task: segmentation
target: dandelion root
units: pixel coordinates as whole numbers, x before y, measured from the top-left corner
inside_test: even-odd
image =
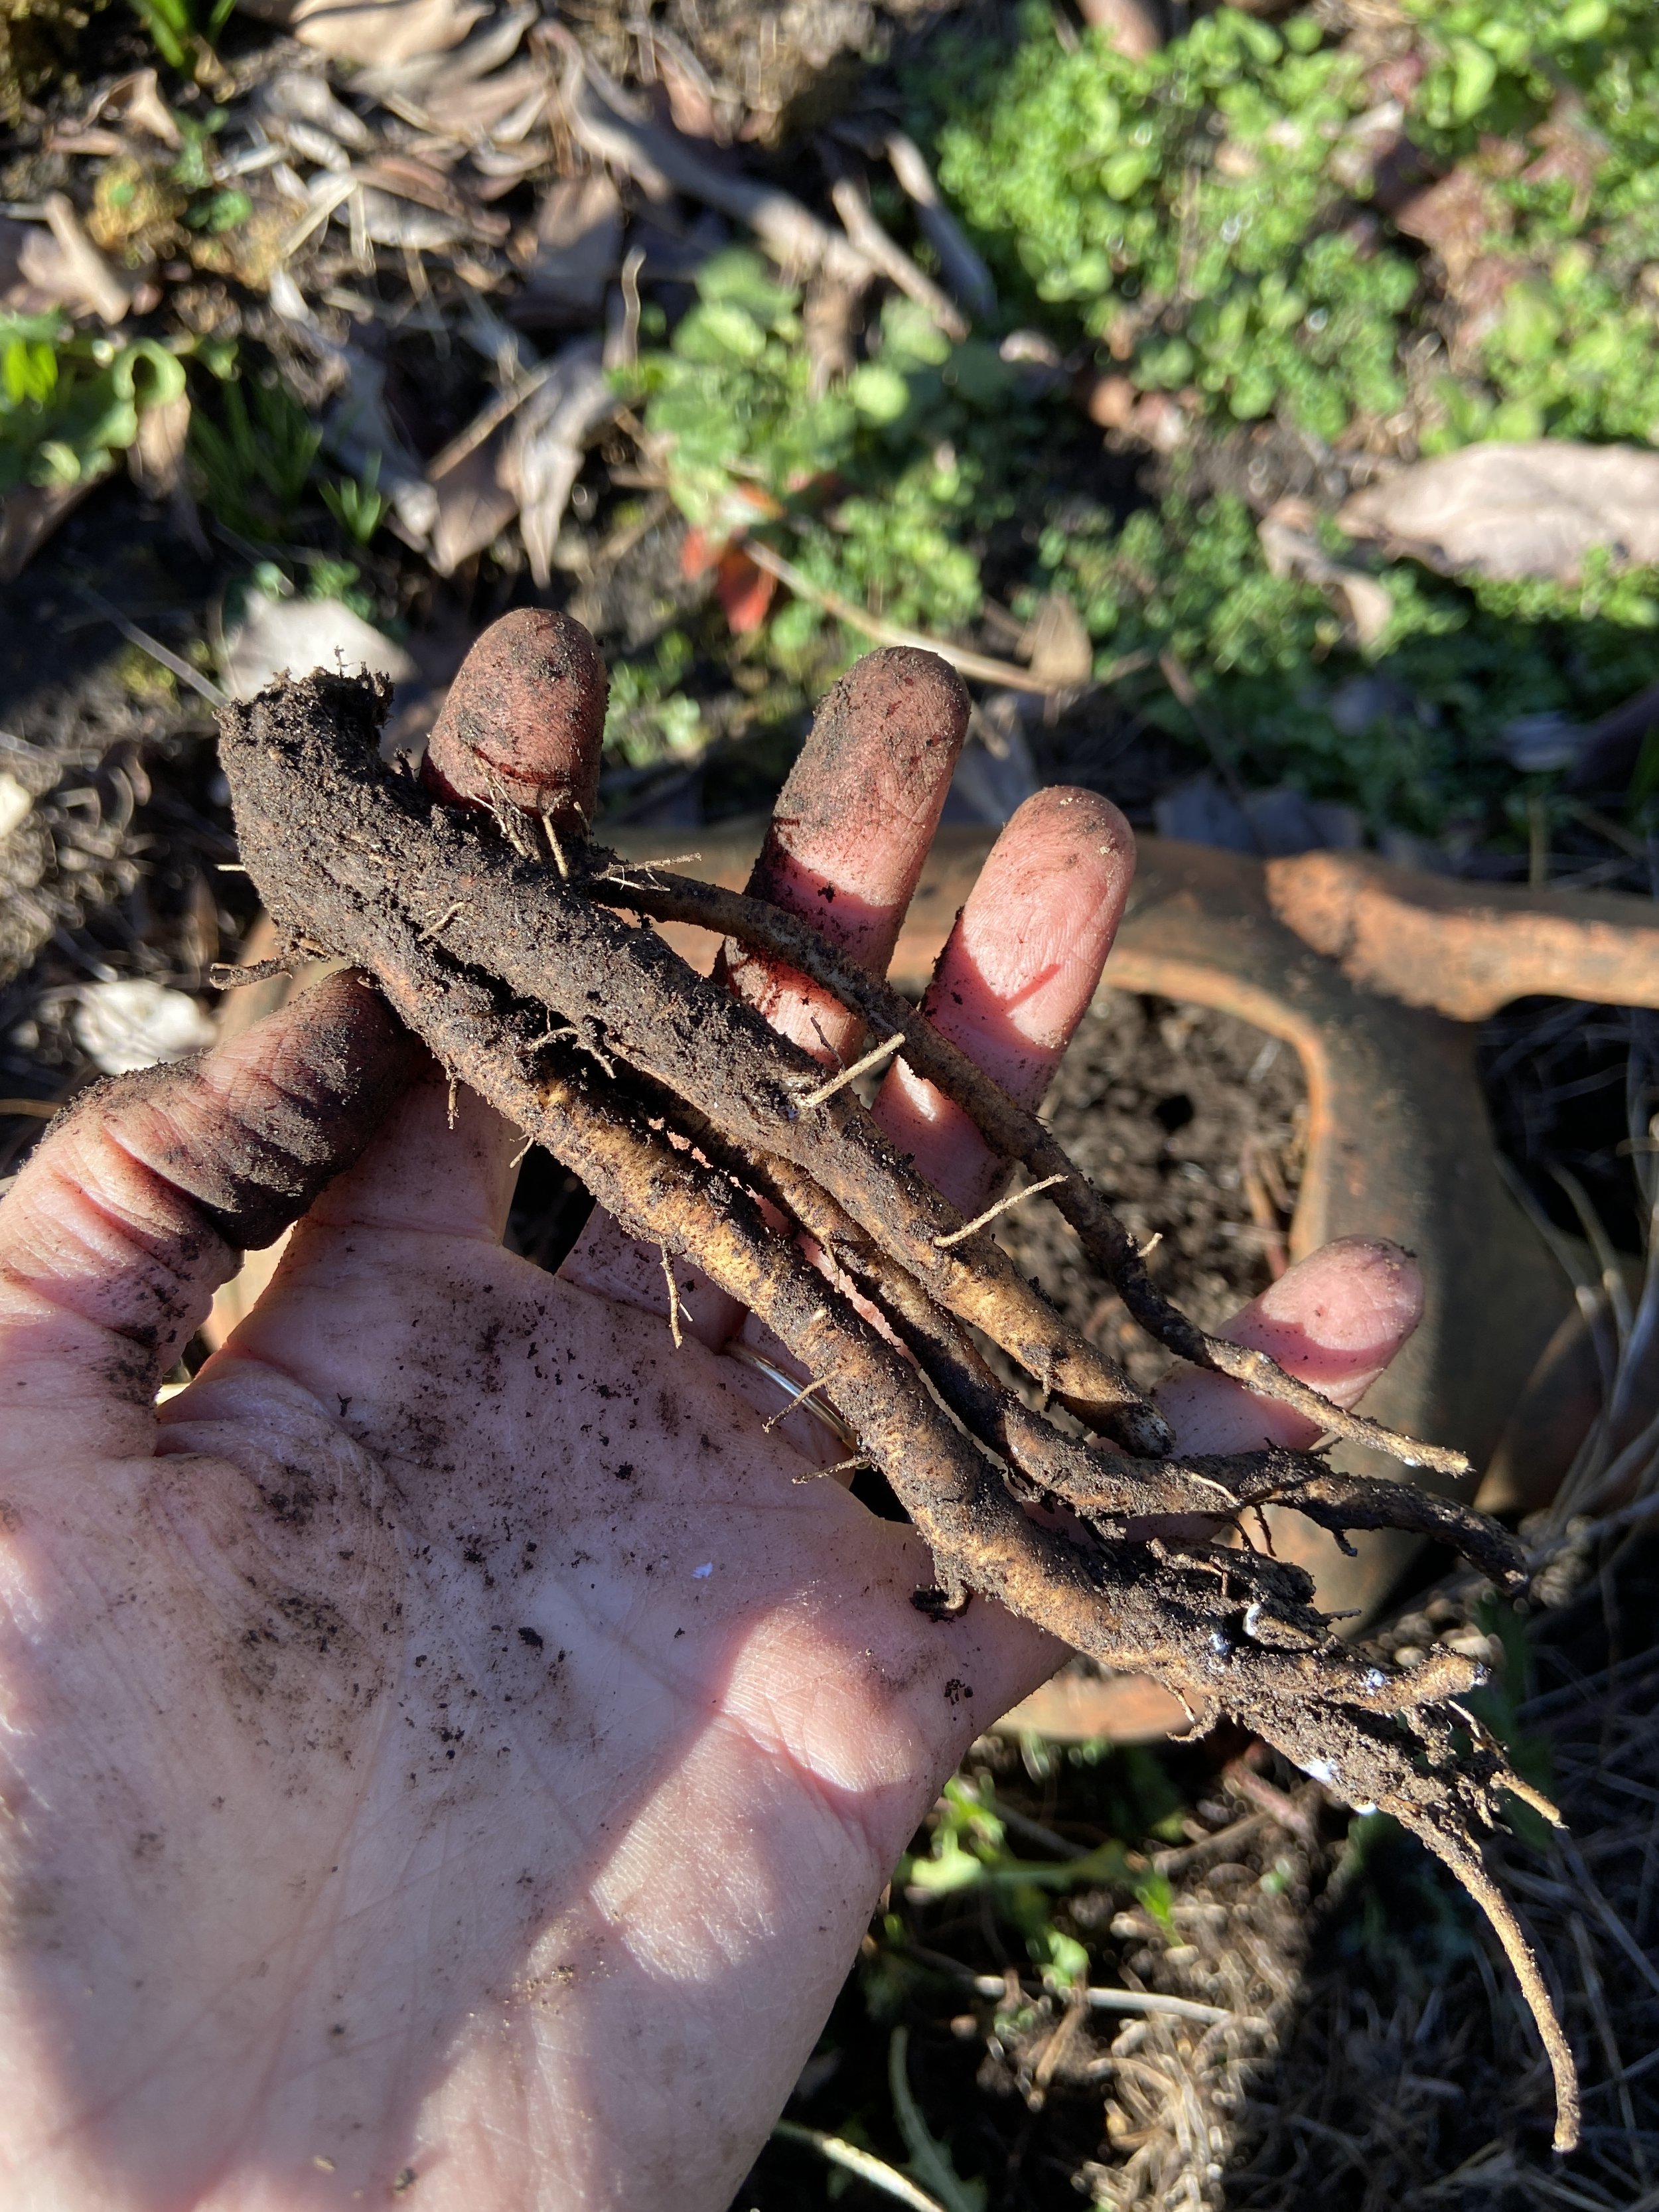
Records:
[[[1393,1526],[1435,1534],[1507,1589],[1522,1579],[1521,1554],[1504,1532],[1468,1509],[1401,1485],[1340,1476],[1315,1455],[1274,1449],[1227,1458],[1176,1455],[1158,1413],[1023,1279],[983,1226],[967,1224],[889,1146],[853,1091],[620,912],[697,922],[806,975],[968,1112],[997,1152],[1038,1176],[1133,1314],[1164,1344],[1348,1435],[1440,1472],[1461,1472],[1462,1458],[1343,1413],[1264,1358],[1206,1336],[1156,1292],[1123,1226],[1036,1118],[986,1079],[915,1009],[774,907],[648,870],[629,875],[582,840],[580,801],[553,819],[481,769],[489,812],[450,805],[377,757],[387,688],[376,679],[320,673],[224,709],[220,723],[245,864],[286,939],[355,962],[448,1069],[561,1160],[630,1231],[696,1265],[773,1328],[887,1480],[933,1553],[945,1593],[984,1592],[1100,1661],[1155,1675],[1204,1723],[1230,1713],[1349,1801],[1388,1809],[1442,1858],[1489,1914],[1534,2014],[1556,2076],[1559,2145],[1577,2139],[1573,2063],[1528,1943],[1480,1861],[1477,1836],[1524,1787],[1458,1698],[1482,1679],[1473,1662],[1441,1650],[1413,1674],[1372,1664],[1336,1637],[1304,1571],[1249,1547],[1247,1514],[1268,1502],[1335,1530]],[[969,1330],[981,1329],[1081,1421],[1130,1454],[1065,1432],[993,1375]]]

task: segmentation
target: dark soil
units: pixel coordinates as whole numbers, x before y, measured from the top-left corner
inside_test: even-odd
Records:
[[[1082,1023],[1050,1096],[1046,1117],[1076,1163],[1108,1193],[1140,1246],[1158,1239],[1147,1261],[1156,1285],[1206,1329],[1216,1329],[1284,1268],[1284,1242],[1299,1180],[1306,1090],[1297,1054],[1234,1017],[1150,997],[1109,992],[1100,998]],[[1000,1237],[1021,1268],[1067,1316],[1125,1364],[1139,1385],[1153,1387],[1171,1364],[1085,1266],[1076,1240],[1051,1209],[1034,1205],[1006,1216]]]

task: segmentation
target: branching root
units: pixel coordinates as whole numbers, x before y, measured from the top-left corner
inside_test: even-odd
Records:
[[[1474,1662],[1442,1650],[1412,1673],[1372,1664],[1335,1636],[1304,1571],[1250,1546],[1253,1509],[1272,1503],[1333,1530],[1398,1527],[1450,1544],[1504,1589],[1522,1580],[1521,1554],[1504,1532],[1468,1509],[1405,1485],[1340,1475],[1316,1455],[1273,1449],[1227,1458],[1177,1455],[1158,1412],[1022,1279],[981,1223],[967,1224],[896,1155],[852,1091],[620,912],[700,923],[788,963],[833,994],[973,1117],[995,1150],[1041,1181],[1136,1317],[1163,1343],[1349,1437],[1445,1474],[1462,1471],[1462,1457],[1345,1413],[1264,1358],[1206,1335],[1160,1296],[1124,1227],[1037,1119],[986,1079],[914,1008],[773,907],[652,869],[622,883],[611,857],[565,836],[556,852],[532,816],[447,807],[377,757],[387,690],[377,679],[319,673],[224,710],[221,727],[245,863],[279,928],[363,968],[457,1082],[467,1083],[575,1175],[627,1230],[661,1249],[677,1325],[672,1259],[689,1259],[774,1330],[890,1484],[933,1554],[939,1590],[982,1592],[1104,1663],[1152,1674],[1205,1724],[1231,1714],[1351,1802],[1388,1809],[1440,1857],[1486,1911],[1515,1968],[1555,2070],[1559,2145],[1577,2139],[1573,2062],[1528,1942],[1482,1864],[1477,1838],[1526,1787],[1459,1700],[1482,1679]],[[1125,1449],[1079,1438],[1003,1385],[974,1342],[977,1328],[1084,1425]]]

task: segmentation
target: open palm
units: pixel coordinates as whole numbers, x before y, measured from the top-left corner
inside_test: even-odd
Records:
[[[769,1428],[782,1393],[725,1349],[755,1327],[682,1267],[693,1328],[675,1349],[659,1261],[597,1222],[557,1279],[501,1249],[517,1135],[446,1086],[358,978],[337,975],[206,1060],[109,1085],[52,1133],[0,1207],[0,2167],[9,2207],[285,2208],[410,2198],[434,2209],[722,2203],[749,2165],[813,2043],[891,1863],[968,1741],[1058,1661],[1057,1647],[985,1601],[940,1623],[910,1601],[932,1566],[911,1531],[876,1519],[815,1465],[836,1452],[803,1411]],[[1036,1098],[1094,988],[1133,865],[1121,819],[1086,793],[1047,793],[1011,823],[941,961],[935,1015],[1005,1083]],[[934,826],[963,724],[953,678],[915,654],[897,714],[860,716],[858,671],[823,717],[781,805],[757,886],[884,964]],[[1389,1247],[1347,1244],[1306,1264],[1241,1318],[1240,1329],[1352,1400],[1413,1326],[1414,1279]],[[553,655],[516,720],[469,663],[434,747],[450,769],[481,734],[570,791],[591,782],[596,718],[565,711],[582,674]],[[152,1393],[244,1244],[305,1213],[275,1284],[228,1346],[157,1417]],[[957,1115],[896,1069],[878,1109],[922,1169],[964,1206],[988,1194],[1000,1171]],[[1196,1376],[1165,1398],[1195,1447],[1298,1437],[1295,1422]],[[854,1042],[842,1010],[750,961],[730,981],[826,1055]]]

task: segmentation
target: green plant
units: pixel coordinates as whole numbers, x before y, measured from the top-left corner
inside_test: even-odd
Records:
[[[185,390],[185,373],[179,357],[158,342],[143,338],[122,345],[100,335],[78,334],[55,317],[0,316],[0,493],[23,485],[73,484],[97,478],[114,466],[115,456],[134,444],[144,410],[178,398]]]
[[[360,477],[321,485],[321,497],[353,544],[364,549],[370,544],[389,508],[390,501],[378,490],[380,464],[379,453],[370,456]]]
[[[1502,251],[1481,281],[1490,312],[1467,326],[1451,268],[1368,205],[1377,155],[1374,52],[1330,39],[1310,10],[1273,26],[1224,9],[1147,62],[1127,60],[1094,37],[1064,52],[1046,11],[1030,18],[1012,56],[972,46],[917,88],[948,184],[1000,267],[1009,316],[1043,318],[1067,347],[1094,334],[1143,390],[1177,389],[1200,439],[1240,440],[1266,414],[1328,441],[1397,434],[1427,448],[1520,430],[1592,436],[1645,434],[1659,297],[1659,90],[1655,26],[1634,9],[1487,0],[1432,9],[1423,0],[1411,65],[1423,75],[1400,125],[1475,197],[1474,256]],[[1325,562],[1365,566],[1388,594],[1388,621],[1361,650],[1331,585],[1271,569],[1241,498],[1189,495],[1178,453],[1158,503],[1127,515],[1066,489],[1080,423],[1063,386],[1033,397],[984,340],[954,346],[908,300],[888,302],[848,375],[820,389],[795,292],[750,252],[730,252],[707,264],[692,312],[640,364],[646,416],[680,507],[709,550],[755,533],[777,540],[811,586],[907,626],[951,635],[980,615],[988,577],[1018,616],[1056,590],[1072,598],[1105,663],[1133,654],[1149,666],[1121,689],[1136,714],[1244,776],[1356,805],[1369,823],[1434,836],[1506,820],[1505,725],[1546,708],[1586,720],[1649,681],[1659,579],[1591,561],[1577,584],[1451,582],[1354,550],[1322,523]],[[812,596],[780,599],[750,651],[794,684],[850,649]],[[663,684],[643,665],[617,695],[612,742],[640,764],[674,749]],[[1162,677],[1171,655],[1188,670],[1195,704],[1183,707]],[[1520,155],[1495,150],[1497,129],[1519,133]]]
[[[1172,1899],[1169,1882],[1114,1838],[1079,1857],[1050,1861],[1020,1858],[1009,1846],[1006,1825],[987,1787],[957,1778],[947,1783],[933,1817],[927,1852],[902,1858],[893,1879],[908,1893],[927,1899],[982,1890],[994,1911],[1024,1937],[1028,1954],[1050,1982],[1062,1987],[1087,1980],[1089,1960],[1085,1945],[1055,1922],[1054,1900],[1079,1888],[1121,1887],[1167,1929]]]
[[[214,48],[234,9],[235,0],[215,0],[204,15],[195,0],[131,0],[131,6],[164,60],[173,69],[200,76],[217,74]]]
[[[1311,9],[1274,26],[1224,8],[1153,57],[1128,58],[1096,33],[1063,52],[1047,11],[1033,11],[1006,68],[989,71],[967,52],[925,92],[936,126],[941,177],[998,263],[1010,296],[1032,313],[1100,338],[1140,390],[1181,390],[1223,422],[1277,416],[1328,441],[1352,437],[1413,399],[1429,447],[1486,436],[1649,436],[1659,415],[1649,374],[1659,301],[1646,277],[1659,254],[1659,26],[1650,9],[1592,0],[1556,9],[1533,0],[1411,0],[1424,72],[1397,126],[1436,169],[1460,179],[1459,212],[1405,231],[1370,205],[1378,161],[1395,143],[1373,52],[1361,39],[1333,42]],[[1408,355],[1441,371],[1412,392]],[[1423,239],[1441,252],[1438,267],[1424,264]]]
[[[631,768],[648,768],[665,760],[693,758],[702,747],[704,737],[699,708],[681,689],[694,659],[691,643],[683,632],[671,628],[659,640],[652,658],[623,659],[611,668],[604,741],[605,753]]]
[[[1394,321],[1417,289],[1413,264],[1330,217],[1341,195],[1329,176],[1334,150],[1369,100],[1358,57],[1325,45],[1318,21],[1301,15],[1280,27],[1223,9],[1157,56],[1133,61],[1093,34],[1068,55],[1034,15],[1008,69],[970,93],[965,76],[939,134],[941,179],[992,247],[1012,289],[1039,313],[1103,338],[1142,389],[1194,388],[1212,411],[1251,422],[1278,409],[1321,437],[1335,438],[1356,412],[1388,413],[1405,395],[1395,358]]]
[[[800,323],[799,292],[771,280],[757,255],[735,249],[714,257],[698,276],[698,302],[677,327],[669,346],[644,354],[640,367],[648,431],[667,448],[672,495],[690,522],[714,543],[769,525],[796,534],[791,555],[814,580],[900,622],[952,629],[974,617],[981,603],[978,557],[967,540],[1011,505],[1012,379],[994,349],[980,341],[954,347],[908,300],[890,301],[871,337],[867,356],[842,380],[818,392]],[[798,623],[792,647],[805,643]]]
[[[321,431],[276,375],[259,377],[233,374],[222,380],[218,419],[202,404],[192,410],[190,449],[200,475],[203,498],[211,512],[234,531],[257,542],[269,543],[283,535],[305,489],[320,444]]]

